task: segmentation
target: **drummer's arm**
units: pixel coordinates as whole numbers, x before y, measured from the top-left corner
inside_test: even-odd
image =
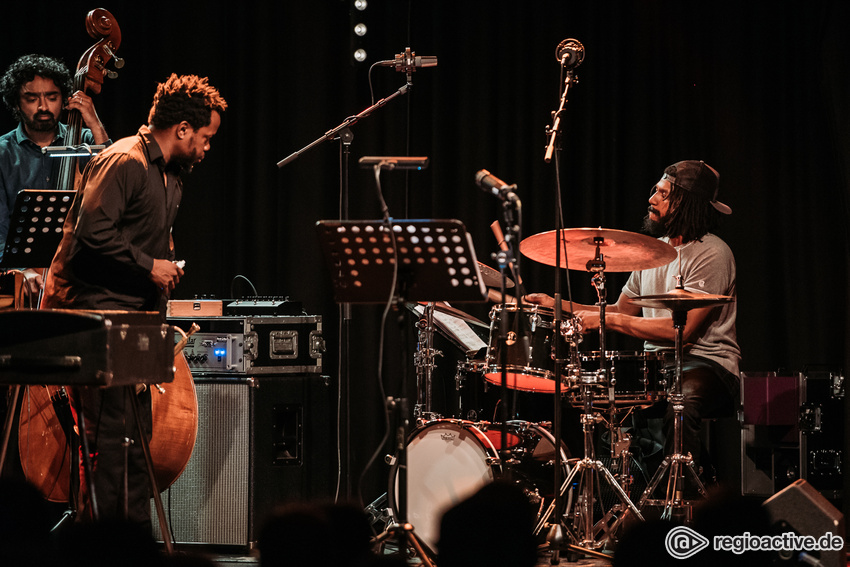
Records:
[[[672,317],[640,317],[641,308],[633,304],[625,294],[621,294],[616,305],[606,311],[606,326],[608,330],[614,331],[652,342],[674,342],[676,332],[673,324]],[[683,344],[695,342],[704,328],[708,315],[714,307],[708,307],[688,311],[685,327],[683,331]],[[591,311],[579,314],[583,318],[585,330],[598,328],[598,312]]]
[[[540,305],[541,307],[554,308],[554,299],[553,297],[543,293],[533,293],[523,296],[523,300],[527,303]],[[576,302],[572,302],[562,299],[562,310],[568,313],[593,310],[597,309],[598,306],[581,304]]]
[[[621,293],[616,304],[606,305],[606,328],[610,331],[615,331],[648,341],[673,343],[675,339],[675,331],[671,317],[643,317],[641,308],[632,303],[626,294]],[[581,318],[584,333],[599,330],[599,307],[595,305],[588,305],[572,302],[572,309],[569,301],[562,300],[562,310],[567,313],[571,312]],[[689,311],[683,335],[684,343],[694,342],[699,335],[703,324],[712,307]],[[552,308],[555,300],[550,296],[542,293],[534,293],[523,296],[526,302]]]

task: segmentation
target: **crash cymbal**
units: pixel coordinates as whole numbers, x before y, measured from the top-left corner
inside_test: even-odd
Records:
[[[490,287],[501,288],[501,273],[497,270],[493,269],[479,261],[478,263],[482,279],[486,287]],[[506,278],[506,288],[514,287],[514,283],[510,278]]]
[[[489,329],[490,325],[483,322],[477,318],[451,306],[443,302],[435,302],[434,307],[435,311],[453,316],[473,325]],[[419,305],[426,306],[429,302],[419,302]]]
[[[694,292],[677,288],[665,294],[639,296],[629,300],[633,304],[644,308],[665,309],[673,311],[686,311],[699,308],[717,305],[734,301],[732,296],[717,295]]]
[[[667,243],[647,235],[620,230],[597,228],[562,229],[560,257],[561,267],[584,271],[588,269],[588,262],[595,258],[598,242],[605,264],[605,272],[628,272],[664,266],[678,257],[675,248]],[[532,260],[555,267],[555,231],[548,231],[528,237],[520,243],[520,250],[522,254]]]

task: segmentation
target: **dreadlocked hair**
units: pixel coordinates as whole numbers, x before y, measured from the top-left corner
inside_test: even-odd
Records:
[[[714,231],[719,227],[721,219],[721,213],[712,206],[709,201],[696,195],[673,184],[669,198],[669,216],[665,223],[665,235],[669,237],[681,236],[683,243],[701,239],[706,234]]]
[[[158,129],[166,129],[185,120],[193,129],[197,130],[210,124],[212,111],[222,112],[227,108],[227,104],[216,89],[208,84],[208,79],[192,75],[179,76],[173,73],[165,82],[158,85],[148,119],[148,123]]]

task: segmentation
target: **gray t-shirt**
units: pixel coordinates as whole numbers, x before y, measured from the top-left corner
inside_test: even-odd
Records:
[[[684,288],[689,291],[736,297],[736,265],[731,249],[723,240],[712,234],[706,234],[701,241],[693,241],[677,247],[678,259],[662,267],[632,273],[622,291],[629,297],[664,294],[675,288],[677,275],[682,274]],[[695,344],[686,349],[687,353],[715,361],[734,375],[738,375],[740,356],[736,331],[736,302],[732,301],[714,308],[706,319],[704,331],[700,333]],[[670,310],[643,308],[643,317],[670,317]],[[645,350],[652,351],[674,348],[674,344],[654,343],[646,341]],[[669,241],[667,237],[659,239],[665,242]]]

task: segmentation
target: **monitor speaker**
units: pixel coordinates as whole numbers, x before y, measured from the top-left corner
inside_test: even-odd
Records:
[[[768,511],[776,532],[780,534],[791,532],[801,536],[812,536],[820,544],[829,542],[823,538],[829,536],[831,540],[835,537],[843,538],[845,534],[844,515],[804,479],[799,479],[765,501],[763,505]],[[811,548],[799,550],[795,553],[779,554],[779,560],[785,559],[793,565],[810,563],[816,559],[824,566],[847,566],[843,548],[817,551]],[[807,558],[798,557],[800,551],[807,553]]]
[[[275,505],[304,500],[325,500],[330,498],[332,481],[332,430],[330,408],[330,389],[325,375],[286,375],[254,377],[213,376],[195,377],[198,406],[198,436],[192,456],[184,472],[162,495],[163,506],[174,544],[188,543],[227,546],[252,547],[256,541],[263,522]],[[156,536],[162,539],[154,509],[153,520]]]

